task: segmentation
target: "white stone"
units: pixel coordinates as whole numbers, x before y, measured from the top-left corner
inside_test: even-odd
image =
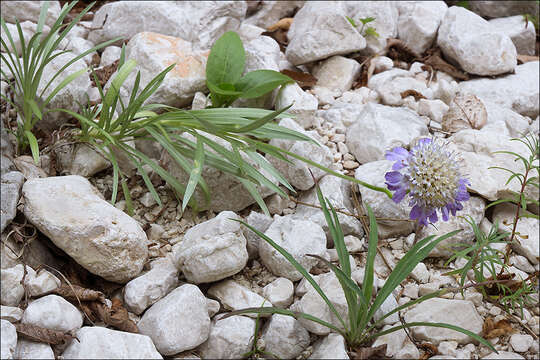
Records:
[[[487,124],[482,127],[482,129],[504,133],[511,137],[516,138],[520,137],[529,132],[529,119],[521,115],[510,109],[489,101],[482,101],[486,109],[487,115]]]
[[[509,265],[513,265],[519,269],[528,273],[533,273],[535,272],[535,268],[531,264],[526,257],[519,255],[511,255],[509,259]]]
[[[437,82],[432,82],[430,89],[433,89],[433,98],[439,99],[445,103],[445,104],[450,105],[455,97],[459,89],[459,84],[455,81],[448,81],[444,79],[439,78]]]
[[[0,188],[2,201],[1,204],[1,222],[0,231],[4,231],[7,226],[15,217],[17,213],[17,207],[21,194],[21,189],[25,180],[25,178],[21,172],[15,171],[9,171],[9,172],[2,174]],[[4,164],[6,159],[8,158],[2,157],[2,164]]]
[[[483,17],[492,18],[497,18],[505,16],[522,15],[527,13],[532,14],[538,13],[539,5],[533,1],[474,1],[470,3],[471,10]]]
[[[406,200],[396,204],[386,194],[376,191],[367,188],[359,185],[359,189],[364,203],[367,203],[372,209],[375,216],[380,217],[405,220],[409,220],[409,216],[411,208]],[[385,173],[391,170],[393,162],[386,160],[380,160],[361,165],[355,172],[355,178],[370,184],[384,188],[385,177]],[[383,239],[391,237],[406,236],[413,232],[414,224],[408,221],[402,221],[378,220],[379,239]]]
[[[284,155],[292,162],[290,163],[268,156],[266,157],[269,161],[285,178],[291,185],[301,190],[309,190],[314,184],[313,176],[317,180],[321,178],[326,173],[318,168],[314,168],[303,162],[294,158]],[[270,144],[309,159],[323,166],[328,167],[332,164],[333,160],[332,154],[328,147],[324,145],[318,145],[304,141],[300,141],[281,139],[271,139]],[[279,125],[298,132],[315,139],[314,132],[306,132],[293,120],[289,118],[285,118],[280,121]]]
[[[497,79],[483,78],[475,79],[464,81],[459,84],[460,91],[472,93],[484,101],[490,101],[512,110],[522,115],[534,118],[539,114],[539,89],[540,85],[537,80],[539,76],[539,61],[532,61],[515,67],[515,74],[511,74],[496,78]]]
[[[47,295],[31,302],[26,309],[21,320],[21,323],[35,325],[53,330],[66,331],[73,331],[78,329],[82,326],[83,320],[81,312],[73,305],[58,295]]]
[[[246,241],[239,223],[230,219],[241,219],[234,212],[224,211],[214,218],[193,227],[186,232],[184,239],[173,247],[173,255],[177,266],[183,273],[188,281],[195,283],[204,283],[217,281],[237,273],[245,267],[248,257],[246,246]]]
[[[396,300],[394,296],[390,294],[381,305],[375,312],[373,318],[375,322],[379,321],[385,315],[395,309],[398,305]],[[397,313],[395,313],[382,320],[380,324],[387,325],[394,324],[399,321],[399,317]]]
[[[86,177],[90,177],[99,172],[109,167],[110,163],[104,156],[89,146],[81,143],[73,146],[69,145],[59,146],[54,150],[57,157],[57,165],[61,172],[66,172],[72,175],[78,175]]]
[[[411,273],[411,277],[420,283],[424,284],[428,282],[430,277],[430,274],[426,266],[423,262],[419,262],[412,271]]]
[[[268,322],[263,329],[261,337],[264,341],[265,345],[265,351],[269,352],[275,355],[279,358],[286,359],[292,359],[297,357],[310,344],[310,337],[308,331],[301,325],[299,321],[292,317],[278,314],[273,314]]]
[[[232,316],[227,318],[213,321],[208,340],[199,347],[199,351],[201,356],[206,359],[237,359],[242,357],[242,355],[250,350],[252,344],[255,327],[255,320],[244,316]]]
[[[250,24],[245,21],[240,25],[240,27],[237,32],[239,36],[243,43],[244,43],[248,42],[257,38],[266,30],[262,28],[255,25]]]
[[[29,279],[26,283],[26,288],[31,296],[40,296],[53,290],[57,288],[61,285],[61,280],[49,272],[45,270],[40,270],[35,276]]]
[[[1,279],[0,283],[1,289],[0,293],[1,297],[1,304],[7,306],[18,306],[19,303],[24,295],[24,289],[23,284],[21,284],[24,274],[24,266],[21,264],[19,264],[10,268],[0,269]],[[30,269],[28,266],[26,270]]]
[[[313,70],[313,74],[317,79],[317,86],[327,87],[328,89],[338,90],[340,94],[346,91],[350,90],[354,81],[360,72],[360,64],[355,60],[340,56],[335,56],[323,61]]]
[[[23,187],[23,195],[25,199],[24,213],[27,219],[78,263],[89,271],[110,281],[125,283],[140,272],[147,258],[146,235],[138,223],[133,219],[104,200],[98,190],[93,187],[88,180],[80,176],[63,176],[28,180]]]
[[[397,108],[376,104],[369,103],[365,106],[363,114],[348,129],[346,134],[347,138],[346,144],[350,151],[360,163],[367,163],[384,159],[385,152],[395,147],[400,146],[408,147],[418,137],[428,135],[428,129],[423,120],[419,118],[417,114],[408,109],[402,108]]]
[[[529,55],[534,55],[536,43],[536,34],[533,22],[529,20],[525,23],[523,15],[516,15],[518,16],[503,17],[490,20],[489,23],[493,28],[493,29],[510,37],[516,48],[518,54]]]
[[[30,21],[25,21],[20,23],[21,30],[24,37],[21,39],[16,25],[14,24],[6,23],[7,30],[11,35],[11,39],[13,40],[14,48],[7,34],[4,30],[2,27],[2,35],[1,39],[7,46],[7,50],[12,54],[11,56],[22,56],[22,45],[24,40],[26,48],[30,40],[34,35],[37,31],[37,24]],[[45,37],[49,33],[50,29],[48,26],[44,26],[42,32]],[[5,50],[4,46],[2,46],[2,50],[6,51]]]
[[[41,12],[42,3],[34,1],[19,1],[15,2],[5,1],[7,2],[2,2],[0,8],[2,16],[7,23],[15,23],[16,21],[23,22],[27,20],[37,23]],[[58,18],[61,11],[60,1],[50,1],[45,18],[45,24],[51,27]]]
[[[366,25],[374,28],[379,35],[378,37],[374,36],[366,36],[366,49],[362,52],[370,55],[380,53],[385,47],[388,38],[396,38],[398,33],[398,10],[395,4],[391,2],[369,1],[344,1],[344,6],[346,10],[346,14],[354,20],[357,25],[357,30],[360,31],[362,26],[360,19],[370,17],[375,19]]]
[[[121,48],[117,46],[111,45],[106,47],[103,51],[101,55],[100,62],[100,67],[102,67],[110,65],[115,62],[115,61],[120,59],[121,53]]]
[[[388,70],[392,69],[394,65],[393,60],[385,56],[377,56],[371,60],[370,65],[374,66],[374,69],[375,73],[379,73]]]
[[[61,76],[56,77],[52,83],[45,89],[45,87],[60,69],[73,59],[74,55],[69,53],[65,53],[56,57],[43,68],[43,75],[37,89],[38,94],[43,93],[41,100],[44,100],[50,96],[55,88],[65,79],[70,75],[76,72],[87,68],[86,63],[81,59],[77,60],[63,71]],[[83,73],[60,90],[53,98],[47,106],[48,109],[61,108],[77,112],[79,108],[78,102],[83,105],[86,104],[86,94],[91,86],[91,82],[88,73]],[[37,126],[46,130],[57,130],[57,128],[68,120],[71,116],[63,112],[48,112],[37,124]]]
[[[360,34],[357,29],[353,27],[345,17],[347,14],[342,3],[338,2],[327,3],[325,2],[307,2],[296,14],[293,22],[288,32],[289,43],[286,52],[287,59],[294,65],[298,65],[327,58],[334,55],[346,54],[361,50],[366,47],[366,41]]]
[[[86,39],[79,37],[71,36],[67,42],[66,49],[71,51],[73,55],[71,56],[77,56],[95,47],[94,43]],[[93,51],[83,57],[82,60],[88,65],[92,64],[93,55],[97,52]]]
[[[475,235],[471,226],[467,221],[470,215],[474,222],[479,224],[484,216],[485,201],[480,197],[471,197],[469,200],[462,203],[463,209],[457,212],[455,216],[449,215],[449,219],[446,223],[441,219],[436,224],[436,228],[432,226],[422,227],[417,236],[418,239],[423,239],[428,236],[435,235],[436,238],[455,230],[463,229],[464,230],[455,235],[440,242],[431,252],[428,256],[437,257],[441,257],[448,258],[454,254],[453,250],[456,250],[455,246],[458,244],[472,244],[475,239]]]
[[[406,339],[405,342],[404,346],[396,353],[395,358],[398,359],[419,359],[420,355],[420,354],[415,344],[414,344],[408,339]]]
[[[272,224],[264,234],[271,239],[290,254],[308,271],[317,264],[318,260],[312,257],[309,257],[305,254],[312,254],[322,256],[326,253],[326,236],[322,228],[317,224],[310,221],[298,220],[290,216],[276,216]],[[259,243],[259,255],[263,264],[275,275],[285,277],[292,281],[300,280],[302,276],[286,258],[282,255],[273,247],[265,241]]]
[[[21,319],[23,314],[23,310],[17,307],[0,305],[0,318],[11,322],[17,322]]]
[[[263,288],[263,296],[271,303],[275,306],[285,308],[291,304],[293,300],[294,290],[294,285],[288,278],[280,277],[270,283]]]
[[[0,320],[1,326],[1,332],[2,336],[0,338],[0,357],[3,359],[13,359],[15,350],[17,343],[17,334],[15,326],[8,321],[4,319]]]
[[[342,326],[335,314],[330,309],[326,303],[310,284],[306,282],[307,292],[302,297],[291,305],[290,310],[303,312],[312,315],[332,324],[342,329]],[[323,292],[334,306],[339,314],[346,324],[348,323],[348,308],[345,296],[342,288],[336,276],[332,273],[326,273],[319,276],[317,281]],[[302,318],[298,320],[309,332],[319,335],[326,335],[330,333],[330,329],[318,323]]]
[[[50,345],[46,343],[35,342],[24,339],[19,339],[15,351],[15,358],[20,359],[49,359],[54,360],[55,358],[54,353]]]
[[[237,30],[246,13],[247,7],[246,2],[224,1],[209,1],[201,2],[140,1],[131,3],[110,3],[103,6],[96,12],[93,18],[92,28],[97,28],[89,33],[88,40],[98,43],[118,37],[129,39],[143,31],[148,31],[176,37],[192,42],[202,49],[209,49],[215,41],[225,32]]]
[[[452,6],[447,11],[441,23],[438,34],[437,43],[445,56],[458,63],[466,72],[479,75],[496,75],[513,71],[517,64],[517,53],[514,45],[509,37],[494,30],[487,21],[465,8],[457,6]]]
[[[219,312],[221,306],[219,302],[215,300],[206,298],[208,299],[206,299],[208,309],[209,317],[211,318],[216,314]]]
[[[517,352],[527,352],[531,346],[534,340],[533,339],[531,335],[515,334],[513,334],[510,338],[510,346],[511,344],[513,350]]]
[[[371,347],[376,347],[385,344],[387,345],[386,352],[386,356],[395,356],[403,347],[403,345],[407,336],[404,330],[402,329],[377,337],[375,341]],[[390,325],[385,325],[382,329],[382,331],[388,330],[393,327]]]
[[[481,358],[482,360],[484,359],[488,359],[511,360],[515,359],[516,360],[525,359],[524,357],[520,355],[513,352],[505,351],[500,351],[497,353],[492,353],[486,356]]]
[[[323,338],[315,342],[313,346],[313,352],[310,357],[310,359],[349,359],[348,352],[347,354],[344,338],[340,335],[335,333],[331,333]]]
[[[383,104],[397,106],[405,104],[405,100],[401,95],[404,91],[413,90],[421,94],[428,99],[431,99],[433,95],[432,90],[427,87],[425,81],[418,80],[410,76],[410,73],[402,69],[395,68],[372,76],[369,80],[368,87],[378,93]]]
[[[318,101],[315,96],[302,90],[300,86],[296,83],[286,85],[281,88],[276,98],[275,105],[275,109],[281,109],[292,104],[294,105],[286,111],[295,115],[295,121],[299,123],[304,128],[308,128],[312,126],[312,118],[318,108]]]
[[[421,1],[416,1],[408,3],[402,2],[402,7],[399,12],[398,25],[398,37],[413,51],[420,55],[430,48],[436,38],[438,29],[448,7],[444,1],[431,1],[427,2]]]
[[[407,323],[424,321],[446,323],[461,327],[474,333],[480,334],[482,330],[483,320],[478,314],[472,302],[465,300],[453,300],[438,298],[432,298],[420,303],[406,313],[404,317]],[[473,340],[467,335],[450,329],[420,326],[411,328],[411,331],[415,338],[429,341],[436,345],[445,340],[454,340],[461,344],[465,344],[469,343]]]
[[[273,222],[272,218],[264,214],[255,211],[251,211],[249,215],[245,221],[251,226],[260,232],[264,233]],[[263,240],[255,233],[245,226],[242,226],[241,228],[245,237],[247,241],[247,248],[248,254],[250,259],[258,257],[259,247],[259,242]]]
[[[443,118],[449,110],[449,106],[442,101],[438,99],[434,100],[420,99],[418,107],[418,114],[428,116],[430,119],[439,123],[442,123]]]
[[[245,23],[257,25],[266,29],[277,22],[281,19],[292,15],[295,9],[301,8],[305,2],[304,0],[294,0],[284,1],[281,0],[277,1],[264,1],[256,12],[245,20]]]
[[[128,282],[124,288],[124,300],[127,308],[132,312],[139,315],[147,308],[154,303],[168,294],[172,290],[178,286],[178,271],[175,265],[167,258],[166,258],[149,271],[143,275],[136,278]]]
[[[208,51],[193,51],[193,44],[178,37],[168,36],[152,32],[141,32],[131,38],[126,47],[126,59],[132,59],[136,61],[137,65],[122,85],[120,93],[124,103],[128,103],[135,80],[137,72],[141,71],[139,89],[143,89],[151,80],[171,64],[176,63],[175,67],[166,75],[163,82],[156,92],[147,99],[145,103],[157,103],[179,107],[185,106],[190,104],[195,93],[206,89],[205,72]],[[114,78],[114,74],[105,86],[109,87]],[[100,10],[106,7],[104,5]]]
[[[328,199],[336,211],[343,211],[349,213],[354,213],[354,208],[351,201],[351,184],[347,181],[329,174],[324,176],[319,182],[319,186],[324,197]],[[315,205],[316,207],[299,204],[293,217],[311,221],[321,226],[327,234],[327,242],[330,247],[334,243],[330,234],[328,226],[322,210],[318,208],[320,205],[317,196],[317,191],[313,188],[301,194],[298,200],[304,203]],[[360,221],[355,217],[346,215],[338,212],[338,219],[342,227],[344,235],[354,234],[362,238],[363,230]]]
[[[217,298],[226,309],[233,310],[239,310],[251,307],[272,307],[272,303],[256,293],[232,280],[224,280],[212,286],[208,289],[208,295]],[[245,315],[251,317],[256,318],[258,314],[252,313]]]
[[[538,219],[521,217],[519,220],[516,227],[516,233],[512,247],[515,252],[524,256],[534,265],[539,263],[540,250],[538,244],[540,243],[539,226]],[[514,205],[507,204],[500,204],[495,206],[493,213],[493,220],[498,221],[500,229],[511,233],[516,210]]]
[[[170,355],[178,353],[182,351],[193,349],[208,339],[210,331],[210,321],[206,299],[197,286],[189,284],[184,284],[174,290],[165,297],[154,304],[146,311],[137,325],[141,334],[149,336],[153,341],[158,351],[164,355]]]
[[[79,341],[73,340],[63,353],[62,356],[66,359],[77,359],[100,358],[118,359],[135,358],[162,359],[161,355],[156,349],[152,341],[148,336],[114,330],[98,326],[85,326],[78,330],[75,335]]]

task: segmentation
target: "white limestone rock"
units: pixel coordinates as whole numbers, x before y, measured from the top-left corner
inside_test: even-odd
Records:
[[[79,55],[95,47],[94,43],[86,39],[80,37],[72,36],[68,39],[66,46],[66,50],[71,51],[74,57]],[[97,52],[93,51],[83,57],[82,59],[88,66],[92,65],[93,56]]]
[[[7,50],[14,56],[22,56],[22,45],[24,40],[25,46],[27,44],[37,31],[37,24],[33,22],[29,21],[25,21],[20,23],[21,30],[23,35],[23,39],[21,40],[16,24],[6,23],[7,31],[11,34],[11,38],[13,41],[13,46],[6,32],[2,29],[1,38],[3,42],[7,45]],[[42,32],[45,36],[49,33],[50,29],[48,26],[44,26]],[[4,45],[1,50],[5,51]],[[11,60],[9,63],[11,64]]]
[[[212,286],[208,289],[208,295],[217,298],[226,309],[233,310],[239,310],[250,307],[272,307],[272,303],[256,293],[232,280],[224,280]],[[250,313],[245,315],[254,318],[258,315],[254,313]]]
[[[351,201],[351,186],[350,182],[332,175],[325,175],[319,182],[319,186],[323,194],[330,202],[335,209],[350,213],[354,213],[354,208]],[[297,218],[314,222],[321,226],[327,234],[327,242],[330,247],[334,243],[330,235],[328,226],[322,210],[318,208],[300,204],[299,203],[293,216]],[[361,222],[356,218],[338,212],[338,218],[343,230],[344,235],[348,235],[353,234],[360,237],[364,236]],[[316,189],[310,189],[300,195],[298,200],[304,203],[320,206],[317,196]]]
[[[449,110],[449,106],[439,99],[431,100],[424,99],[420,99],[418,103],[418,114],[428,116],[432,120],[439,123],[442,123],[444,117]]]
[[[44,343],[26,340],[27,339],[18,339],[14,357],[18,359],[47,359],[54,360],[55,358],[51,345]]]
[[[300,86],[295,81],[295,83],[285,85],[281,88],[276,97],[275,108],[280,109],[293,104],[287,111],[295,115],[295,121],[305,129],[310,128],[313,124],[313,117],[318,108],[318,99],[313,95],[302,90]]]
[[[368,55],[379,53],[384,49],[388,38],[396,38],[398,33],[398,10],[395,3],[383,1],[344,1],[345,13],[354,20],[356,24],[360,24],[357,28],[358,32],[362,28],[360,19],[370,17],[375,19],[367,25],[373,27],[380,36],[366,36],[366,48],[362,52]]]
[[[395,68],[372,76],[369,80],[368,87],[376,91],[384,104],[397,106],[405,104],[405,99],[402,98],[401,93],[408,90],[414,90],[421,94],[428,99],[431,99],[433,95],[433,91],[426,86],[426,82],[418,80],[410,76],[409,72],[399,68]]]
[[[293,359],[300,355],[305,348],[310,344],[310,337],[308,331],[301,325],[299,321],[292,317],[278,314],[273,314],[265,326],[260,337],[264,340],[265,346],[265,351],[269,352],[275,355],[279,358],[286,359]]]
[[[412,359],[410,360],[419,359],[420,357],[420,353],[415,344],[414,344],[408,339],[406,339],[403,347],[396,353],[395,358],[398,359]]]
[[[512,110],[522,115],[534,118],[538,116],[539,112],[539,102],[540,95],[539,91],[540,85],[537,80],[539,76],[539,69],[540,65],[538,61],[532,61],[515,67],[515,74],[506,75],[495,79],[485,78],[474,79],[466,81],[460,82],[459,87],[460,91],[465,92],[469,92],[477,96],[484,101],[490,101]]]
[[[135,2],[123,2],[106,4],[97,10],[93,18],[92,27],[96,29],[91,31],[87,39],[97,44],[120,36],[124,39],[130,39],[140,32],[147,31],[180,38],[190,42],[202,49],[209,49],[220,36],[227,31],[234,31],[238,29],[246,13],[247,7],[246,2],[224,1],[186,2],[181,1],[139,1]]]
[[[381,305],[380,308],[375,311],[373,319],[376,321],[380,320],[382,317],[393,310],[398,307],[397,301],[394,296],[390,294]],[[389,325],[394,324],[399,321],[399,317],[397,313],[395,313],[382,320],[381,324],[385,325]]]
[[[15,218],[17,211],[17,207],[21,194],[21,189],[25,180],[25,179],[22,173],[18,171],[10,171],[6,173],[2,173],[0,187],[0,194],[2,199],[1,208],[0,231],[3,232],[4,230],[11,222]],[[11,161],[2,156],[2,163],[4,167],[4,160]]]
[[[23,187],[23,195],[25,199],[24,213],[27,219],[71,257],[89,271],[110,281],[125,283],[140,273],[147,257],[146,234],[135,220],[102,199],[101,194],[84,177],[72,175],[28,180]]]
[[[502,17],[490,20],[489,23],[495,30],[510,37],[516,48],[517,54],[530,55],[534,55],[536,43],[536,34],[534,25],[532,21],[529,20],[524,26],[524,20],[523,15],[515,15],[517,16]]]
[[[395,147],[400,146],[408,147],[413,141],[419,137],[429,135],[426,124],[417,114],[410,110],[405,108],[398,108],[370,103],[365,106],[363,114],[348,129],[346,135],[346,144],[350,151],[361,164],[384,159],[385,152]]]
[[[206,300],[208,309],[209,317],[211,318],[216,314],[218,313],[221,307],[220,302],[212,299],[208,299],[208,297]]]
[[[310,221],[298,220],[291,216],[275,216],[274,221],[264,234],[288,252],[308,271],[317,264],[318,260],[312,257],[309,257],[305,254],[311,254],[324,256],[326,252],[326,236],[321,226]],[[259,243],[259,255],[263,264],[275,275],[285,277],[292,281],[296,281],[301,279],[302,275],[277,250],[265,241]]]
[[[224,211],[214,218],[193,227],[186,232],[184,239],[173,247],[173,255],[176,265],[183,273],[188,281],[198,284],[217,281],[235,274],[244,268],[248,259],[248,255],[246,247],[246,241],[239,223],[230,219],[241,219],[234,212]]]
[[[470,3],[471,10],[483,17],[493,18],[497,18],[505,16],[520,15],[528,13],[531,14],[536,14],[539,10],[539,5],[533,1],[474,1]]]
[[[79,341],[73,340],[65,350],[62,355],[65,359],[83,359],[94,358],[125,359],[129,358],[150,359],[162,359],[161,355],[156,349],[151,339],[145,335],[131,333],[114,330],[98,326],[85,326],[78,330],[75,335]]]
[[[0,357],[3,359],[13,359],[17,343],[17,334],[15,326],[8,321],[2,319],[0,322],[1,326],[0,349]]]
[[[124,299],[127,309],[136,314],[139,315],[147,308],[168,294],[172,290],[178,286],[178,270],[168,257],[153,266],[151,270],[144,274],[128,282],[124,288]]]
[[[483,320],[477,312],[472,302],[465,300],[452,300],[440,298],[432,298],[420,303],[406,313],[404,318],[407,323],[424,321],[433,322],[442,322],[461,327],[479,335],[482,331]],[[436,345],[445,340],[451,340],[456,341],[461,344],[467,344],[473,341],[469,336],[459,332],[450,329],[420,326],[411,328],[411,331],[415,338],[429,341]]]
[[[1,298],[1,304],[7,306],[18,306],[19,303],[24,295],[24,287],[21,283],[24,275],[24,265],[20,264],[16,264],[18,265],[9,268],[5,268],[0,270],[1,278],[0,284],[1,288],[0,294]],[[27,267],[27,271],[32,270],[31,268]]]
[[[448,7],[444,1],[414,1],[409,2],[404,2],[400,3],[401,7],[399,11],[398,25],[398,36],[400,40],[404,41],[409,48],[420,55],[430,48],[436,38],[438,29]]]
[[[164,355],[172,355],[187,350],[193,349],[207,340],[210,332],[210,321],[206,299],[197,286],[190,284],[184,284],[174,290],[165,297],[154,304],[146,311],[137,325],[141,334],[149,336],[151,338],[159,352]]]
[[[426,266],[423,262],[419,262],[412,271],[411,273],[411,277],[417,281],[422,284],[428,283],[430,277],[430,273]]]
[[[408,220],[411,208],[406,200],[396,204],[386,194],[369,189],[359,185],[359,189],[364,203],[367,203],[372,208],[373,212],[376,217],[381,217]],[[393,162],[386,160],[381,160],[367,163],[356,169],[355,174],[355,178],[370,184],[381,187],[385,187],[385,173],[391,170]],[[414,225],[412,222],[404,221],[394,221],[378,220],[379,239],[401,236],[407,236],[413,231]]]
[[[112,45],[110,45],[105,48],[102,53],[100,59],[100,67],[102,67],[110,65],[115,62],[115,61],[120,59],[121,51],[121,47]]]
[[[339,91],[340,94],[351,89],[353,82],[359,74],[360,70],[360,64],[355,60],[340,56],[335,56],[323,61],[313,70],[313,74],[317,79],[317,86],[325,87],[330,89]]]
[[[394,356],[402,349],[407,336],[407,335],[403,329],[377,337],[374,343],[373,343],[372,347],[376,347],[385,344],[387,345],[386,352],[386,356]],[[381,330],[384,331],[394,327],[390,325],[386,325]]]
[[[347,13],[342,2],[307,2],[296,14],[293,22],[288,32],[289,43],[286,52],[287,59],[294,65],[299,65],[318,60],[324,59],[334,55],[346,54],[361,50],[366,47],[366,41],[360,34],[357,29],[352,26],[346,18]]]
[[[263,296],[271,303],[275,306],[285,308],[291,304],[293,300],[294,291],[294,287],[293,283],[288,278],[280,277],[270,283],[263,288]]]
[[[449,219],[446,223],[441,219],[435,224],[436,228],[432,226],[426,226],[421,228],[418,234],[418,239],[423,239],[428,236],[435,235],[436,238],[455,230],[462,229],[464,230],[455,235],[442,241],[430,252],[429,256],[434,257],[439,257],[448,258],[454,254],[453,250],[457,244],[472,244],[475,240],[475,236],[472,227],[466,220],[471,216],[474,222],[478,224],[483,220],[486,203],[482,198],[473,196],[469,200],[462,203],[463,209],[456,213],[456,216],[449,215]]]
[[[23,314],[23,310],[17,307],[0,305],[0,318],[4,320],[6,320],[13,323],[13,322],[17,322],[21,319]]]
[[[27,280],[26,284],[26,288],[31,296],[37,297],[49,292],[57,288],[61,285],[60,279],[55,276],[51,273],[47,271],[42,269],[34,276]]]
[[[310,357],[310,359],[349,359],[348,352],[347,354],[344,338],[340,335],[335,333],[331,333],[323,338],[315,342],[313,346],[313,352]]]
[[[525,358],[519,354],[513,352],[507,351],[500,351],[497,353],[492,353],[486,356],[481,358],[481,360],[487,359],[495,360],[493,359],[504,360],[524,360]]]
[[[268,156],[266,157],[269,161],[285,178],[291,185],[301,190],[307,190],[314,186],[313,176],[317,180],[321,178],[326,173],[318,168],[314,168],[299,160],[285,155],[292,162],[290,163]],[[327,146],[323,145],[318,145],[304,141],[300,141],[280,139],[271,139],[270,144],[309,159],[323,166],[328,167],[332,164],[333,159],[331,152]],[[283,118],[278,125],[294,130],[314,139],[316,139],[314,132],[306,132],[293,120],[289,118]]]
[[[255,320],[244,316],[232,316],[224,319],[219,319],[212,322],[210,333],[207,341],[201,345],[198,349],[202,358],[209,359],[236,359],[240,358],[251,349],[255,327]]]
[[[266,29],[281,19],[287,17],[289,17],[294,13],[295,9],[301,8],[305,2],[304,0],[278,0],[280,1],[271,0],[262,2],[259,9],[252,15],[247,17],[244,23],[255,25]]]
[[[70,145],[58,146],[55,150],[57,165],[61,173],[67,173],[73,175],[78,175],[86,177],[90,177],[101,171],[106,169],[110,166],[110,162],[101,154],[86,144],[81,143],[72,146]]]
[[[447,11],[441,23],[438,34],[437,43],[445,56],[456,62],[468,73],[480,75],[498,75],[513,71],[517,64],[517,54],[516,49],[510,37],[494,30],[487,21],[474,13],[462,7],[452,6]]]
[[[240,27],[237,32],[239,36],[243,43],[244,43],[248,42],[257,38],[264,32],[265,32],[265,29],[255,25],[247,23],[245,20],[240,26]]]
[[[81,312],[73,305],[58,295],[47,295],[31,302],[26,309],[21,320],[21,323],[35,325],[53,330],[66,331],[73,331],[78,329],[82,326],[83,320]]]
[[[510,338],[510,346],[511,344],[513,350],[517,352],[527,352],[531,346],[533,342],[534,341],[532,336],[527,334],[513,334]]]
[[[489,101],[482,101],[486,109],[487,115],[487,124],[482,127],[482,129],[489,129],[497,132],[504,133],[513,138],[518,138],[529,132],[529,119],[521,115],[510,109]],[[539,129],[537,125],[535,129]]]
[[[42,4],[41,2],[31,1],[16,1],[18,2],[4,1],[6,2],[1,2],[0,9],[2,16],[7,23],[15,23],[17,19],[19,22],[30,21],[37,24],[39,20]],[[52,26],[58,18],[61,11],[60,1],[54,0],[49,2],[49,6],[45,18],[45,24],[50,27]]]
[[[245,220],[249,225],[253,227],[260,232],[264,233],[273,222],[272,218],[262,213],[251,211],[249,215]],[[247,248],[248,254],[250,259],[257,258],[259,251],[259,242],[265,240],[261,240],[259,236],[248,228],[242,225],[241,229],[247,241]]]

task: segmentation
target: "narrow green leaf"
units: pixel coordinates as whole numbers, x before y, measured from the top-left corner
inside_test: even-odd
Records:
[[[39,148],[37,140],[33,134],[31,133],[33,132],[26,130],[28,131],[24,131],[25,134],[29,144],[34,161],[35,165],[39,165]]]
[[[190,175],[182,203],[182,210],[186,210],[185,209],[188,203],[195,190],[196,186],[199,182],[202,175],[203,168],[204,164],[204,144],[202,140],[201,141],[198,134],[197,136],[197,147],[195,153],[195,158],[193,164],[193,168]]]

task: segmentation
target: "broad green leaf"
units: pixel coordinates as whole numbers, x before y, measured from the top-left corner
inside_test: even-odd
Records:
[[[293,81],[291,78],[279,72],[271,70],[258,70],[247,73],[234,84],[236,89],[242,92],[241,97],[247,99],[259,97],[271,91],[277,87]]]
[[[206,76],[207,82],[218,85],[224,83],[234,84],[241,76],[244,70],[245,62],[245,51],[241,40],[237,33],[230,31],[228,31],[221,36],[214,44],[211,49],[206,66]]]

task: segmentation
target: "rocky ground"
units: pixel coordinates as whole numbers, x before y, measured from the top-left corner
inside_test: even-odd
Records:
[[[346,302],[336,277],[307,253],[338,261],[322,212],[311,204],[318,204],[309,167],[300,162],[274,164],[298,191],[287,200],[269,192],[265,200],[274,218],[266,217],[235,180],[205,169],[214,197],[212,208],[196,215],[183,209],[172,192],[158,176],[151,176],[164,204],[158,206],[135,171],[129,183],[136,213],[130,217],[125,212],[125,199],[111,206],[112,180],[111,166],[90,148],[65,142],[62,137],[71,120],[58,114],[46,116],[37,129],[43,151],[39,168],[28,155],[16,156],[13,137],[4,130],[16,120],[16,112],[2,102],[1,234],[1,358],[239,358],[251,349],[257,320],[252,316],[221,317],[229,311],[263,304],[305,311],[331,322],[337,321],[310,285],[266,243],[230,218],[243,219],[278,242],[309,270],[340,312],[346,312]],[[502,204],[486,211],[485,205],[519,189],[517,181],[506,184],[507,173],[488,167],[499,166],[521,171],[520,164],[496,150],[508,150],[527,155],[526,147],[509,139],[539,130],[539,69],[537,37],[533,23],[524,21],[523,14],[539,14],[536,2],[469,1],[470,10],[442,2],[322,2],[284,1],[130,2],[105,2],[72,30],[62,47],[78,53],[119,35],[125,39],[127,58],[136,59],[143,85],[172,62],[178,63],[150,102],[196,109],[206,105],[205,65],[210,46],[226,30],[238,31],[245,45],[247,71],[261,69],[286,70],[299,81],[259,99],[234,104],[278,109],[293,102],[294,119],[282,119],[281,125],[303,132],[321,143],[321,147],[294,141],[279,141],[277,145],[368,183],[384,186],[384,175],[393,164],[384,158],[384,152],[396,146],[410,147],[421,137],[445,138],[448,147],[459,154],[471,197],[459,215],[469,215],[487,232],[494,221],[512,223],[514,210]],[[460,266],[459,260],[445,266],[451,243],[475,241],[472,229],[461,217],[416,231],[406,201],[397,205],[384,195],[314,170],[321,189],[337,209],[355,266],[353,280],[362,283],[367,245],[361,221],[355,216],[367,202],[380,220],[380,248],[376,260],[376,288],[380,288],[399,259],[403,257],[415,239],[463,228],[463,232],[439,245],[394,292],[382,307],[385,311],[442,287],[457,286],[458,278],[443,274]],[[499,324],[499,333],[489,338],[499,354],[479,345],[466,335],[445,329],[415,328],[386,335],[367,346],[387,344],[386,356],[397,359],[539,359],[538,339],[540,322],[538,302],[519,313],[509,314],[471,287],[463,295],[451,293],[401,312],[404,321],[444,321],[486,336],[491,324]],[[263,319],[258,345],[281,358],[354,358],[341,336],[309,321],[275,315]],[[523,219],[518,226],[521,237],[510,258],[511,272],[524,279],[539,271],[539,223],[533,219]],[[83,75],[54,97],[51,107],[77,108],[77,102],[100,99],[89,75]],[[38,2],[1,2],[1,10],[9,28],[18,17],[29,40],[39,17]],[[121,43],[76,62],[70,72],[94,64],[105,83],[115,71]],[[161,162],[183,182],[188,178],[163,157],[157,144],[139,142],[137,148]],[[357,24],[367,16],[379,36],[367,35],[348,21],[347,16]],[[60,11],[60,2],[53,0],[45,23],[50,26]],[[58,57],[48,66],[45,77],[63,66],[70,57]],[[385,328],[401,322],[397,314],[384,320]],[[134,77],[123,85],[122,96],[129,96]],[[2,81],[2,94],[8,92],[9,73]],[[526,188],[528,196],[538,198],[538,190]]]

